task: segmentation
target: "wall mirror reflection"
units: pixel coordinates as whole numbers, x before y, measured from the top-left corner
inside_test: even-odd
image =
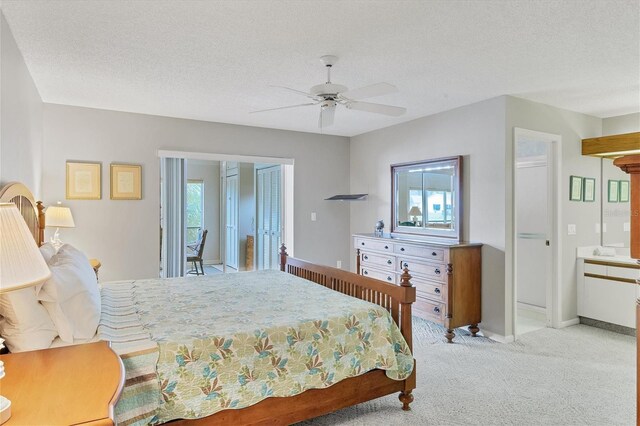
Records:
[[[461,195],[460,191],[462,175],[462,156],[402,164],[392,166],[392,233],[421,235],[431,237],[450,238],[456,240],[460,240]]]
[[[629,175],[622,171],[620,168],[613,165],[613,159],[603,158],[601,170],[601,194],[602,198],[601,231],[601,245],[621,249],[630,248],[630,205],[629,200],[624,191],[628,191],[626,183],[629,181]],[[616,189],[617,194],[610,194],[611,187]],[[625,254],[622,249],[620,254]]]

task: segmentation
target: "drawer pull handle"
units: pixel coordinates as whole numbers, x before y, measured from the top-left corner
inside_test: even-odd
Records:
[[[366,270],[362,272],[365,274],[363,275],[368,275],[368,271]]]
[[[439,314],[440,312],[440,308],[438,307],[434,307],[433,310],[435,313]]]
[[[406,263],[403,263],[403,268],[408,268],[408,263],[404,262]]]
[[[437,268],[434,270],[435,274],[439,275],[441,273],[440,269]]]
[[[400,251],[404,252],[406,250],[404,249],[406,248],[402,247],[401,246]]]
[[[391,265],[393,263],[392,260],[387,260],[387,264]]]
[[[387,279],[388,281],[392,281],[392,277],[390,276],[388,276]]]
[[[436,294],[440,294],[441,292],[440,288],[438,288],[436,287],[434,291]]]
[[[368,260],[368,257],[369,256],[365,255],[362,257],[366,260]]]
[[[361,245],[364,246],[365,244],[365,242],[361,242]]]
[[[432,252],[432,256],[437,256],[437,253],[436,252]]]
[[[387,249],[389,248],[388,245],[385,245],[384,248]]]

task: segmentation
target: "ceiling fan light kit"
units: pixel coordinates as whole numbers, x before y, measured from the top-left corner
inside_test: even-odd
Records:
[[[398,91],[394,85],[387,83],[379,83],[352,90],[343,85],[331,83],[331,69],[338,59],[335,55],[325,55],[319,58],[327,70],[327,79],[326,83],[313,86],[308,92],[298,90],[283,86],[271,86],[287,90],[314,100],[308,103],[272,108],[251,112],[255,113],[308,106],[320,105],[319,127],[324,128],[332,125],[334,121],[335,111],[338,105],[342,105],[348,109],[393,116],[400,116],[406,112],[406,108],[388,105],[365,102],[359,100],[394,93]]]

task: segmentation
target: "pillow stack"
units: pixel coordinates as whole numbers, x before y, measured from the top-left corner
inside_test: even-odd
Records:
[[[0,335],[7,340],[5,344],[11,352],[18,352],[48,348],[58,334],[63,342],[72,343],[79,339],[90,339],[95,335],[99,321],[101,310],[99,290],[95,274],[84,254],[68,244],[64,245],[57,251],[48,243],[39,248],[52,273],[52,277],[42,285],[0,295]]]

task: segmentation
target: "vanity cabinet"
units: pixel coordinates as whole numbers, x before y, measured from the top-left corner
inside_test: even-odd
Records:
[[[467,324],[474,337],[479,330],[478,325],[481,319],[481,244],[471,243],[445,243],[398,238],[387,235],[380,237],[370,234],[354,234],[353,239],[357,254],[356,262],[358,274],[399,285],[404,268],[409,270],[412,285],[416,288],[416,301],[413,305],[413,314],[424,319],[440,324],[446,328],[446,337],[450,344],[455,336],[453,329]]]
[[[631,260],[623,261],[614,257],[607,259],[597,259],[591,258],[579,259],[577,291],[578,299],[578,316],[636,329],[635,307],[638,291],[637,281],[640,277],[640,265]]]

